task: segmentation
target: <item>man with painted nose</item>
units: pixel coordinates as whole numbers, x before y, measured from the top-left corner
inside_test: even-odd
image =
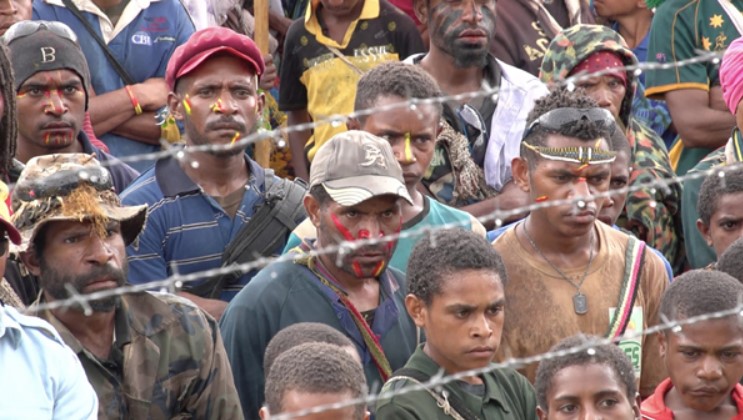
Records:
[[[404,308],[406,285],[404,274],[388,266],[395,248],[395,237],[402,228],[402,202],[412,202],[403,178],[403,172],[394,155],[389,142],[366,132],[352,130],[333,137],[319,149],[313,160],[310,172],[310,189],[304,200],[304,207],[317,233],[313,239],[306,239],[289,253],[293,260],[285,258],[263,268],[229,304],[221,320],[220,325],[244,412],[247,418],[256,415],[264,400],[263,356],[268,342],[281,329],[298,322],[318,322],[326,324],[345,334],[354,344],[364,366],[367,383],[371,389],[379,389],[394,371],[402,367],[414,351],[418,340],[415,326]]]

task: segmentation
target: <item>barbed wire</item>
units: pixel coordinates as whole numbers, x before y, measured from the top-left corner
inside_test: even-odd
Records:
[[[444,95],[432,98],[412,98],[385,105],[379,105],[345,114],[335,114],[320,118],[315,121],[267,130],[260,129],[239,139],[232,144],[222,144],[190,145],[186,148],[164,142],[162,151],[117,157],[121,162],[133,162],[155,160],[174,156],[180,160],[186,159],[188,153],[203,152],[216,152],[243,148],[267,139],[279,142],[284,142],[284,136],[290,133],[310,130],[326,125],[337,127],[352,119],[361,118],[380,113],[402,109],[418,110],[421,106],[433,105],[437,106],[449,103],[455,103],[488,97],[496,97],[508,88],[497,86],[490,86],[484,85],[482,90],[450,95]],[[723,52],[714,52],[698,51],[698,56],[687,59],[668,63],[645,62],[634,65],[609,68],[594,72],[581,72],[562,80],[554,81],[554,86],[565,86],[570,90],[574,89],[582,82],[604,75],[609,75],[620,70],[631,72],[636,77],[649,70],[665,70],[702,63],[710,62],[717,64],[722,59]]]
[[[244,147],[268,138],[279,141],[292,132],[309,130],[327,124],[337,126],[351,119],[406,108],[415,110],[422,106],[458,102],[499,95],[502,87],[486,87],[479,91],[433,98],[403,100],[399,102],[358,111],[344,115],[334,115],[311,122],[253,133],[237,141],[232,145],[208,145],[180,147],[167,147],[162,151],[119,158],[125,162],[159,159],[172,156],[182,161],[187,160],[191,152],[212,152]],[[614,339],[604,339],[569,349],[510,360],[483,368],[449,375],[439,374],[421,385],[407,386],[392,393],[376,395],[372,393],[365,398],[346,401],[342,403],[325,405],[295,413],[280,414],[271,418],[286,419],[362,404],[372,404],[383,398],[426,389],[433,389],[465,377],[487,373],[496,369],[514,368],[583,351],[590,351],[593,346],[642,337],[646,335],[671,329],[675,331],[682,326],[737,314],[743,316],[743,304],[734,309],[716,312],[680,321],[668,321],[640,332],[628,333]],[[46,302],[28,307],[27,312],[68,308],[81,308],[85,314],[93,314],[90,301],[155,289],[174,293],[185,284],[216,276],[228,275],[236,272],[246,273],[266,267],[273,263],[295,260],[296,255],[289,253],[276,257],[260,257],[250,262],[185,274],[179,273],[177,264],[170,265],[173,274],[164,279],[144,284],[128,285],[83,295],[68,284],[69,298]],[[582,197],[536,203],[513,209],[496,208],[489,214],[477,219],[483,223],[493,222],[499,228],[505,220],[525,213],[555,206],[574,205],[609,197],[618,193],[629,193],[647,190],[654,198],[659,190],[669,195],[671,186],[690,180],[703,178],[715,174],[724,178],[726,172],[742,169],[743,165],[734,164],[667,178]],[[344,241],[337,245],[310,250],[307,256],[318,257],[326,254],[335,255],[337,264],[349,252],[360,247],[426,234],[435,236],[436,232],[446,228],[467,227],[468,220],[436,226],[417,227],[379,238],[350,242]],[[557,83],[570,89],[577,87],[583,81],[619,70],[631,71],[637,77],[644,71],[669,69],[708,61],[718,63],[723,53],[710,53],[704,52],[696,57],[673,63],[646,63],[603,70],[598,72],[577,74]],[[190,164],[197,168],[199,162],[192,160]]]
[[[519,369],[525,366],[586,351],[590,354],[595,353],[594,348],[598,346],[616,344],[622,341],[641,339],[645,336],[670,330],[674,333],[681,333],[684,326],[734,316],[743,317],[743,304],[739,303],[736,307],[678,320],[665,320],[661,323],[643,330],[626,333],[614,338],[597,338],[580,345],[557,351],[551,351],[528,357],[510,359],[502,362],[492,363],[488,366],[446,375],[441,371],[428,381],[417,384],[413,383],[390,392],[370,393],[366,397],[353,399],[332,404],[326,404],[295,412],[272,415],[270,419],[281,420],[287,420],[303,416],[364,404],[370,406],[379,401],[413,392],[439,388],[455,381],[492,372],[499,369]]]

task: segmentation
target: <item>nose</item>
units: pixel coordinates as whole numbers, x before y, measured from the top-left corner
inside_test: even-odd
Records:
[[[473,337],[477,338],[486,337],[490,337],[493,333],[493,329],[490,321],[487,316],[483,313],[482,315],[477,317],[472,326],[471,331]]]
[[[52,89],[47,93],[48,97],[48,102],[45,107],[44,110],[45,113],[54,115],[59,116],[67,112],[67,108],[65,103],[58,89]]]
[[[401,166],[408,165],[417,161],[413,153],[412,148],[412,142],[410,134],[406,132],[403,142],[397,142],[393,148],[394,155]]]
[[[216,102],[212,105],[212,109],[215,113],[224,114],[234,114],[237,110],[237,106],[235,102],[229,94],[225,95],[224,93],[219,96]]]
[[[722,377],[722,371],[720,362],[716,358],[711,356],[708,356],[703,359],[698,371],[697,374],[698,377],[707,381],[713,381],[717,380]]]
[[[601,420],[604,418],[592,404],[587,406],[582,406],[581,413],[579,417],[580,420]]]
[[[462,20],[466,22],[474,23],[478,23],[482,21],[483,17],[482,13],[477,4],[476,0],[466,0],[464,7],[464,13],[462,16]]]
[[[582,177],[578,177],[574,183],[573,183],[570,197],[581,197],[588,201],[592,197],[592,193],[590,188],[586,180],[586,178]]]
[[[594,91],[592,95],[597,102],[599,106],[604,108],[611,107],[612,103],[611,98],[611,92],[606,88],[598,86]]]
[[[374,217],[368,217],[359,224],[359,228],[355,237],[362,240],[367,239],[380,238],[384,236],[384,233],[379,222]]]
[[[14,0],[0,0],[0,15],[13,15],[17,14],[18,10],[15,6],[15,4]]]
[[[87,256],[87,260],[90,265],[104,265],[110,262],[114,257],[114,248],[107,240],[95,232],[91,232],[88,239]]]

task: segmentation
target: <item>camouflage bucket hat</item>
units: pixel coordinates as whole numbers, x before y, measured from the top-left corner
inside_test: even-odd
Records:
[[[26,251],[33,242],[36,234],[46,223],[54,221],[91,221],[97,233],[104,236],[108,222],[112,220],[120,222],[122,236],[127,246],[134,241],[144,227],[148,206],[123,206],[115,192],[110,174],[93,155],[74,153],[76,154],[55,154],[36,157],[30,160],[21,174],[12,194],[11,203],[13,211],[12,221],[21,234],[22,240],[19,251]]]

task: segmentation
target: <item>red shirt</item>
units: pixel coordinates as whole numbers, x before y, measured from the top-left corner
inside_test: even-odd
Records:
[[[674,420],[673,411],[665,405],[664,398],[666,394],[670,391],[673,386],[669,377],[657,386],[652,396],[643,401],[641,407],[642,418],[646,420]],[[739,413],[730,420],[743,420],[743,386],[737,383],[732,392],[732,398],[737,407]]]

